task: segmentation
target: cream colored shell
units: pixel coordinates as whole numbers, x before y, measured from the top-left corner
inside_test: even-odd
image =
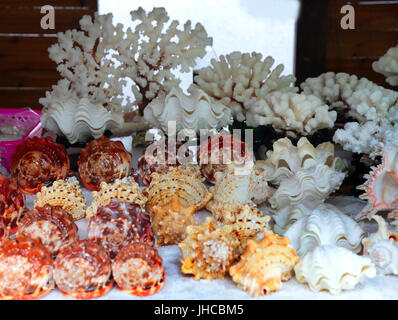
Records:
[[[73,217],[74,220],[82,219],[85,215],[86,211],[86,200],[84,197],[78,181],[75,177],[64,180],[57,180],[50,187],[43,186],[40,192],[36,196],[34,203],[34,207],[42,207],[47,204],[53,206],[60,206]]]
[[[161,129],[171,135],[178,133],[183,129],[189,129],[194,131],[195,133],[199,133],[200,129],[219,129],[229,124],[232,120],[230,108],[219,102],[213,99],[198,87],[194,86],[189,89],[190,95],[185,95],[181,88],[174,86],[168,94],[162,93],[150,103],[147,106],[144,110],[144,119],[153,126]],[[169,132],[168,128],[170,121],[174,121],[176,125],[176,131]]]
[[[328,291],[332,294],[337,294],[344,290],[352,289],[359,283],[367,277],[371,278],[376,275],[376,270],[373,264],[369,258],[360,256],[345,248],[332,245],[323,245],[315,247],[312,251],[307,253],[295,267],[296,279],[302,283],[308,283],[309,287],[314,291]]]
[[[147,197],[146,210],[152,215],[154,205],[160,206],[170,202],[174,194],[178,195],[179,200],[183,206],[188,207],[194,205],[196,210],[202,209],[209,201],[213,197],[212,193],[208,191],[204,183],[204,177],[201,175],[199,167],[194,165],[182,165],[184,166],[170,167],[168,168],[168,172],[163,174],[153,173],[151,183],[149,187],[143,190],[144,195]]]
[[[345,214],[335,207],[329,204],[321,204],[309,215],[303,217],[290,226],[284,235],[289,238],[292,246],[297,250],[297,254],[302,257],[318,245],[337,245],[348,249],[354,252],[359,253],[361,249],[361,241],[366,234],[358,224],[350,217]]]
[[[111,183],[102,182],[100,186],[100,190],[92,192],[93,200],[91,205],[87,209],[86,215],[88,219],[95,215],[99,206],[104,206],[109,204],[113,198],[122,201],[139,204],[141,208],[145,208],[145,204],[147,200],[145,196],[141,193],[138,185],[132,177],[126,177],[121,179],[117,179]]]
[[[299,260],[299,256],[295,254],[295,250],[289,245],[289,239],[285,237],[280,237],[270,232],[265,235],[264,239],[257,242],[253,240],[248,240],[246,249],[239,262],[230,268],[229,272],[234,282],[242,289],[246,291],[253,296],[261,296],[280,289],[282,286],[282,281],[286,281],[290,279],[293,273],[293,268]]]

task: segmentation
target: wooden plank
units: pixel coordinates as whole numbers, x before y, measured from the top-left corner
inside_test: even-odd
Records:
[[[7,33],[14,34],[52,34],[70,29],[78,28],[80,19],[85,15],[93,15],[93,9],[81,9],[75,10],[55,9],[55,29],[41,29],[41,20],[44,15],[40,13],[40,7],[33,9],[11,10],[4,10],[0,9],[0,33],[7,34]]]
[[[45,96],[45,92],[47,88],[30,88],[24,89],[12,88],[8,88],[0,87],[0,108],[18,108],[29,107],[33,109],[40,109],[43,107],[38,103],[38,99]]]
[[[51,5],[55,7],[84,7],[96,11],[98,7],[98,1],[96,0],[49,0],[1,0],[0,4],[0,8],[15,9],[25,8],[29,8],[47,5]]]

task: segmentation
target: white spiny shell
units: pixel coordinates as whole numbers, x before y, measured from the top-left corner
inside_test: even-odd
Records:
[[[378,231],[372,234],[367,238],[363,239],[362,243],[364,247],[364,255],[370,257],[373,262],[376,266],[379,272],[383,274],[391,274],[398,275],[398,245],[397,241],[398,236],[389,230],[387,222],[380,216],[374,216],[374,218],[378,224]]]
[[[54,97],[52,101],[48,102],[41,115],[41,122],[44,128],[57,134],[65,136],[71,143],[82,142],[86,141],[90,137],[98,138],[104,134],[105,130],[117,128],[121,127],[124,123],[123,114],[115,112],[110,112],[101,105],[97,105],[92,103],[86,98],[79,99],[70,97],[66,98]]]
[[[152,125],[163,130],[164,132],[168,132],[168,125],[170,121],[175,121],[177,133],[184,129],[189,129],[199,133],[199,129],[219,129],[231,123],[231,109],[218,101],[214,100],[202,90],[196,86],[189,89],[190,95],[185,95],[181,88],[175,86],[168,94],[162,93],[148,105],[144,110],[144,119]]]
[[[335,245],[344,247],[357,253],[361,250],[361,240],[366,234],[356,222],[350,217],[345,214],[335,207],[329,204],[321,204],[309,215],[303,217],[290,226],[290,227],[284,235],[290,239],[291,244],[296,250],[300,257],[304,256],[308,252],[318,245]]]
[[[370,258],[360,256],[345,248],[332,245],[324,245],[316,247],[311,251],[307,253],[295,267],[295,271],[297,280],[302,283],[307,283],[313,291],[319,291],[324,290],[328,291],[332,294],[338,294],[343,290],[352,289],[366,277],[374,277],[376,274],[376,270]]]

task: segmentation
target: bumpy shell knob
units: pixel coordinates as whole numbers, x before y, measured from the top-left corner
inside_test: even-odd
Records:
[[[201,143],[198,154],[198,160],[202,174],[205,176],[207,181],[215,185],[215,172],[224,172],[227,164],[234,162],[241,163],[252,160],[253,156],[245,143],[240,140],[238,136],[228,134],[223,131],[219,134],[208,138],[208,140]]]
[[[51,137],[42,138],[34,137],[27,140],[17,147],[11,158],[11,174],[17,181],[21,189],[26,193],[31,194],[35,194],[40,191],[42,186],[48,186],[57,180],[66,178],[68,174],[70,166],[70,161],[65,149],[62,145],[55,143]]]
[[[144,243],[152,246],[154,243],[154,237],[152,232],[150,218],[148,214],[141,210],[140,206],[137,204],[119,201],[114,199],[108,205],[98,207],[97,213],[89,220],[88,235],[89,239],[98,240],[107,251],[112,259],[116,256],[117,252],[124,246],[132,242],[139,243]]]
[[[43,296],[52,290],[54,286],[53,277],[53,270],[51,254],[39,241],[30,239],[20,234],[16,239],[7,239],[0,243],[0,299],[25,300],[37,299]]]
[[[20,218],[25,207],[25,195],[19,188],[17,184],[15,179],[8,180],[5,176],[0,174],[0,213],[2,220],[2,229],[6,228],[4,232],[12,234],[16,232],[18,222]],[[3,238],[8,235],[3,234]]]
[[[18,234],[22,234],[32,239],[36,239],[49,249],[52,255],[54,256],[62,249],[78,239],[78,229],[71,215],[59,206],[55,207],[46,204],[44,207],[40,207],[27,211],[24,216],[20,221],[18,228]]]
[[[90,299],[102,296],[110,290],[113,284],[113,280],[111,280],[111,261],[105,249],[100,245],[94,241],[85,239],[74,242],[60,251],[54,263],[54,278],[55,282],[62,294],[68,297],[79,299]]]
[[[105,182],[110,183],[114,181],[129,176],[131,168],[130,164],[132,157],[131,153],[128,152],[120,141],[113,141],[105,137],[102,137],[97,140],[90,141],[81,152],[78,162],[78,169],[80,178],[87,189],[94,191],[99,191],[101,182]]]
[[[165,273],[162,259],[156,248],[143,244],[130,244],[120,250],[113,262],[112,268],[113,276],[120,290],[133,295],[142,296],[146,296],[154,294],[160,290],[163,286],[165,281]]]

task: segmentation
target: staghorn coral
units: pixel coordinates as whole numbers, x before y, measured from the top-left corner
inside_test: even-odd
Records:
[[[218,224],[209,216],[203,224],[188,226],[186,230],[187,235],[185,239],[178,244],[181,254],[181,269],[183,273],[193,274],[197,281],[202,278],[208,280],[218,279],[223,279],[225,275],[234,261],[234,254],[235,248],[239,245],[239,241],[232,236],[232,226]]]
[[[225,56],[221,55],[218,61],[214,59],[211,60],[211,66],[198,70],[198,74],[195,78],[195,82],[208,94],[217,99],[231,108],[233,116],[239,121],[245,120],[245,104],[252,99],[264,98],[269,93],[275,91],[283,91],[296,92],[297,88],[290,86],[295,81],[295,77],[291,75],[285,76],[281,76],[284,67],[281,63],[276,68],[271,71],[271,68],[274,63],[274,59],[269,56],[262,60],[262,54],[254,52],[250,53],[243,53],[236,51]]]
[[[303,93],[281,92],[273,92],[261,99],[251,101],[247,103],[246,122],[247,126],[252,126],[267,125],[271,124],[276,131],[283,132],[292,137],[310,135],[320,129],[333,127],[337,117],[336,111],[329,111],[329,107],[325,104],[317,97],[313,95],[308,95]]]
[[[388,49],[387,53],[381,57],[377,61],[373,62],[372,67],[374,71],[383,74],[386,78],[386,82],[392,86],[398,86],[398,45]]]
[[[253,296],[259,296],[279,290],[282,286],[282,281],[288,281],[292,276],[294,267],[299,260],[299,256],[295,254],[295,250],[289,245],[289,239],[285,237],[280,237],[269,231],[262,240],[257,242],[253,240],[248,241],[246,250],[242,256],[240,261],[230,268],[229,272],[233,280],[241,288]]]

